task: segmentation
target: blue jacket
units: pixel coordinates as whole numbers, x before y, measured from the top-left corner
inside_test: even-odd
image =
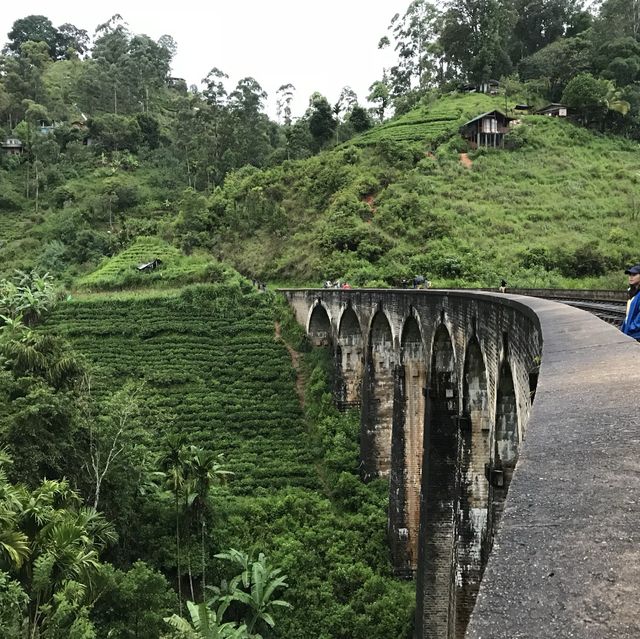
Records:
[[[636,339],[640,339],[640,291],[631,300],[628,312],[626,318],[621,327],[622,332]]]

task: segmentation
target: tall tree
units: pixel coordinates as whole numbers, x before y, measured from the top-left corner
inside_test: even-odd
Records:
[[[116,460],[124,453],[132,454],[132,443],[133,439],[132,424],[139,410],[139,395],[142,388],[128,384],[108,398],[100,415],[88,415],[86,425],[89,436],[89,451],[85,466],[90,478],[93,494],[93,508],[97,509],[99,505],[102,485],[108,475],[114,472]],[[86,401],[91,402],[90,394]]]
[[[600,7],[599,14],[595,24],[596,37],[599,43],[603,43],[611,39],[629,36],[636,39],[640,39],[640,0],[604,0]]]
[[[477,83],[509,74],[512,66],[507,50],[508,41],[514,16],[508,5],[499,0],[452,0],[445,13],[443,26],[440,39],[449,73],[460,80]]]
[[[204,598],[206,590],[206,542],[207,522],[210,506],[210,494],[213,487],[218,484],[224,482],[231,472],[224,469],[222,462],[222,455],[217,455],[200,447],[192,446],[188,449],[186,462],[189,481],[188,486],[187,503],[194,511],[200,526],[201,540],[201,566],[202,592]]]
[[[547,86],[546,91],[546,98],[553,101],[560,101],[564,88],[575,74],[590,71],[592,64],[592,41],[582,35],[574,38],[562,38],[520,61],[518,68],[520,78],[525,81],[542,79]]]
[[[272,149],[268,132],[268,119],[264,111],[264,103],[268,95],[253,77],[247,77],[240,80],[229,97],[229,109],[232,116],[235,143],[233,149],[235,156],[232,164],[236,167],[247,165],[260,166],[264,164]]]
[[[86,30],[77,28],[74,24],[66,23],[58,27],[57,46],[57,57],[63,57],[69,59],[82,56],[89,51],[90,39]]]
[[[627,36],[622,38],[611,39],[600,46],[594,57],[594,69],[604,77],[615,81],[618,86],[626,86],[636,81],[640,75],[640,43],[633,37]]]
[[[388,79],[385,72],[383,80],[374,82],[369,88],[370,93],[367,97],[367,100],[377,105],[375,111],[380,122],[384,122],[385,115],[390,102],[390,93]]]
[[[390,70],[390,78],[393,97],[397,97],[406,93],[413,88],[423,90],[436,80],[436,73],[438,66],[435,44],[439,26],[440,12],[436,6],[426,0],[412,0],[402,18],[399,13],[393,17],[389,26],[395,45],[394,49],[398,55],[398,61]],[[377,47],[382,48],[390,45],[390,39],[385,36],[380,41]]]
[[[95,62],[95,73],[87,80],[97,83],[97,88],[100,92],[100,110],[117,114],[121,112],[126,113],[130,107],[131,96],[127,94],[128,83],[124,71],[127,66],[129,53],[129,45],[131,36],[125,23],[119,14],[115,14],[105,23],[98,26],[96,30],[92,58]]]
[[[48,18],[42,15],[29,15],[14,22],[12,28],[7,35],[9,39],[5,49],[16,54],[20,53],[22,45],[29,41],[34,42],[41,42],[46,45],[48,53],[51,58],[55,59],[57,55],[59,40],[59,33]]]
[[[514,64],[546,46],[567,35],[576,35],[585,29],[589,24],[584,19],[585,13],[580,0],[513,0],[513,9],[516,16],[510,38],[509,53]]]
[[[327,99],[316,91],[311,97],[307,115],[309,130],[313,138],[315,150],[318,151],[332,138],[337,125],[336,119],[334,118],[333,111]]]
[[[174,503],[175,530],[176,548],[176,559],[177,585],[179,601],[179,607],[180,615],[182,615],[183,600],[182,593],[181,554],[181,537],[180,532],[181,528],[180,524],[181,518],[181,502],[180,498],[185,484],[185,471],[183,461],[184,456],[182,437],[171,436],[167,440],[167,449],[165,454],[161,461],[162,467],[167,480],[167,485],[173,495]]]
[[[610,80],[595,77],[589,73],[582,73],[577,75],[567,84],[562,97],[563,102],[577,111],[585,124],[599,124],[604,130],[604,123],[607,112],[611,111],[626,115],[630,107],[629,103],[622,99],[620,92]]]
[[[277,100],[277,112],[278,122],[282,122],[285,126],[291,126],[292,120],[292,113],[291,104],[293,100],[295,91],[295,86],[290,83],[280,86],[276,92]]]
[[[22,101],[28,100],[41,104],[47,104],[47,93],[44,81],[44,74],[52,63],[46,43],[42,42],[27,41],[21,45],[20,55],[3,56],[1,70],[4,84],[11,101],[11,110],[14,126],[24,115],[25,108]]]
[[[371,119],[366,109],[361,106],[356,104],[351,111],[348,117],[350,123],[356,133],[360,133],[365,131],[372,127]]]
[[[166,48],[145,35],[135,35],[129,42],[128,54],[125,60],[123,71],[127,76],[131,87],[132,99],[137,105],[141,105],[144,112],[149,112],[150,96],[165,85],[169,75],[172,52],[172,48]]]
[[[333,112],[335,116],[337,125],[336,128],[336,143],[340,143],[340,138],[341,122],[345,121],[352,110],[357,103],[357,95],[349,85],[342,88],[342,89],[338,99],[333,108]]]

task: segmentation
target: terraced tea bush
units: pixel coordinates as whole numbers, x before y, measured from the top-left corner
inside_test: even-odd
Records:
[[[249,492],[260,486],[268,487],[274,481],[313,486],[312,453],[304,443],[305,434],[299,405],[294,390],[289,356],[284,346],[274,340],[274,312],[269,296],[255,292],[244,293],[238,282],[187,288],[182,294],[143,298],[74,300],[61,306],[52,319],[57,331],[67,338],[95,367],[95,393],[105,392],[116,380],[133,379],[143,381],[147,390],[143,413],[153,422],[154,415],[161,413],[173,415],[171,428],[189,437],[192,442],[204,446],[215,442],[215,448],[226,455],[230,469],[237,474],[232,489],[237,492]],[[276,441],[282,446],[278,451],[273,447]],[[155,433],[159,439],[166,433]]]
[[[202,281],[215,282],[224,279],[225,268],[204,255],[184,256],[181,251],[158,238],[141,236],[137,238],[131,246],[113,257],[105,260],[96,271],[78,280],[79,289],[102,290],[151,286],[173,286]],[[157,261],[161,262],[156,266],[141,271],[138,267]]]
[[[397,581],[392,577],[386,541],[387,482],[381,481],[365,485],[358,479],[358,415],[338,413],[332,405],[329,390],[330,354],[319,349],[305,355],[304,375],[309,379],[304,414],[295,390],[296,377],[288,350],[275,333],[275,319],[280,322],[283,336],[302,346],[307,343],[283,301],[256,291],[236,275],[216,284],[196,284],[179,291],[127,291],[75,296],[56,309],[46,326],[67,338],[93,369],[93,394],[97,400],[108,397],[129,379],[142,384],[139,422],[157,456],[162,456],[169,434],[181,435],[184,442],[224,454],[225,466],[234,473],[227,485],[213,493],[206,552],[210,584],[229,576],[213,556],[228,546],[266,552],[288,574],[288,599],[295,608],[282,617],[278,632],[283,638],[344,636],[353,639],[410,638],[415,594],[413,584]],[[170,497],[141,497],[136,492],[126,513],[115,513],[122,542],[116,554],[125,564],[139,557],[176,578],[174,520]],[[182,530],[182,573],[187,563],[200,566],[199,538],[186,523]],[[122,499],[123,479],[119,477],[104,488]]]

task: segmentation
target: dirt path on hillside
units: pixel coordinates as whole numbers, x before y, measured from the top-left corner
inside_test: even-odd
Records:
[[[473,166],[473,162],[469,157],[467,153],[460,153],[459,160],[460,158],[460,163],[467,168],[471,168]]]
[[[277,340],[282,341],[286,348],[291,359],[291,363],[296,375],[296,392],[298,396],[301,408],[304,408],[304,385],[305,387],[304,379],[301,372],[300,361],[300,354],[282,339],[281,332],[281,325],[277,320],[274,324],[275,336]]]

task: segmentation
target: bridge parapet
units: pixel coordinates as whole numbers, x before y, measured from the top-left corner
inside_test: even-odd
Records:
[[[586,313],[552,302],[510,295],[470,292],[358,289],[283,290],[312,340],[336,348],[336,369],[342,380],[344,401],[362,401],[362,477],[390,475],[389,543],[398,575],[417,577],[417,637],[462,637],[504,639],[519,637],[602,637],[602,631],[620,637],[639,637],[636,596],[629,598],[635,614],[619,613],[615,607],[632,581],[631,568],[637,561],[637,498],[640,480],[637,463],[640,441],[632,387],[622,380],[640,381],[640,353],[632,340]],[[618,486],[621,472],[629,486]],[[484,572],[479,598],[469,621]]]

